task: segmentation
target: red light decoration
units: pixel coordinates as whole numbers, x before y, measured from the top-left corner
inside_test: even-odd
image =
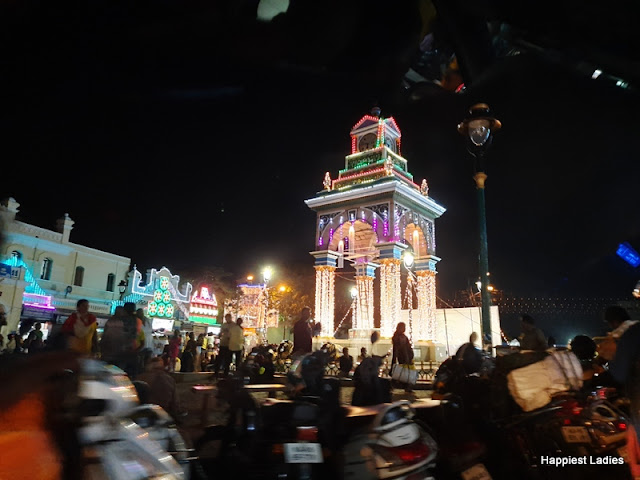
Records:
[[[358,128],[366,122],[369,121],[375,123],[377,123],[379,119],[380,118],[369,115],[364,115],[351,129],[352,131]]]

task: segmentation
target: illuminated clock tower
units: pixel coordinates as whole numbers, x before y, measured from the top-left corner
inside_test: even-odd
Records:
[[[401,280],[401,260],[404,252],[409,249],[415,258],[414,271],[416,276],[418,305],[413,336],[415,340],[432,340],[436,339],[435,306],[436,292],[435,288],[436,264],[440,259],[435,255],[435,220],[446,210],[430,197],[426,179],[417,185],[407,168],[407,160],[401,156],[401,132],[394,118],[382,118],[380,109],[374,108],[370,115],[365,115],[351,128],[351,153],[345,157],[345,166],[334,180],[327,171],[323,183],[324,189],[304,202],[317,213],[315,247],[311,254],[315,259],[316,279],[315,318],[322,323],[322,336],[332,337],[334,332],[334,279],[336,270],[344,267],[345,259],[354,266],[357,291],[351,337],[368,337],[374,327],[374,301],[373,282],[376,270],[380,271],[380,305],[381,319],[380,332],[382,337],[391,337],[400,318],[402,303]]]

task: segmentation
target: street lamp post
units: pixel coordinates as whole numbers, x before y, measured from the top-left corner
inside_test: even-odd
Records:
[[[485,183],[487,178],[485,161],[486,153],[492,142],[493,133],[501,128],[500,121],[491,116],[489,106],[483,103],[478,103],[469,108],[469,116],[460,123],[457,128],[459,133],[466,137],[469,152],[474,158],[474,179],[476,183],[478,206],[479,236],[480,243],[479,264],[481,287],[481,317],[483,338],[492,345],[490,313],[491,299],[489,288],[488,244],[486,222],[485,195]]]
[[[129,283],[122,279],[118,285],[118,287],[120,295],[120,300],[124,299],[123,298],[123,296],[127,288],[128,284]]]
[[[409,329],[409,339],[412,344],[413,342],[413,323],[412,318],[414,286],[415,276],[412,270],[415,259],[414,254],[410,250],[406,250],[402,256],[404,265],[407,270],[407,281],[406,294],[408,311]]]

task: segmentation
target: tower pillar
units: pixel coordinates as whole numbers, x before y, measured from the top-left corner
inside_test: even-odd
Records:
[[[375,276],[375,270],[379,265],[369,262],[355,263],[356,275],[355,275],[357,291],[357,296],[355,300],[355,313],[352,328],[351,336],[360,336],[359,332],[369,336],[374,327],[374,300],[373,283]]]
[[[333,337],[334,332],[335,298],[335,272],[337,264],[337,259],[341,255],[337,252],[328,251],[322,251],[310,252],[315,258],[315,263],[314,267],[316,274],[315,297],[315,320],[321,324],[321,331],[320,335],[324,337]]]
[[[400,315],[402,298],[401,285],[401,259],[403,251],[407,248],[407,245],[397,242],[389,242],[376,245],[380,252],[380,334],[383,337],[392,337],[398,322],[400,321]]]
[[[429,255],[415,260],[415,265],[417,281],[417,300],[418,304],[417,313],[417,321],[414,328],[415,338],[419,340],[429,340],[433,341],[437,338],[436,323],[436,263],[441,259],[433,255]]]

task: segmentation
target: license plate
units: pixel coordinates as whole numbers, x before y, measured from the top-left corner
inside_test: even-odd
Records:
[[[590,443],[591,439],[586,428],[585,427],[565,426],[562,429],[562,433],[564,438],[567,443]]]
[[[492,480],[492,478],[487,470],[483,464],[479,463],[464,471],[461,474],[463,480]]]
[[[323,463],[323,458],[321,446],[319,443],[286,443],[284,446],[284,455],[286,463]]]

